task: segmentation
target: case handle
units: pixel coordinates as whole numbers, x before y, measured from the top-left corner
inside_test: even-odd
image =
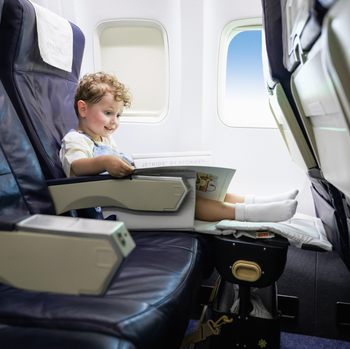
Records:
[[[237,279],[245,281],[254,282],[258,280],[261,277],[262,273],[260,266],[257,263],[249,261],[241,260],[237,260],[232,267],[232,273],[236,279]]]

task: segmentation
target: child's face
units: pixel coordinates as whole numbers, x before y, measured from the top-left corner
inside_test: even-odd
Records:
[[[79,124],[80,128],[87,134],[91,136],[94,141],[101,141],[101,137],[107,137],[114,133],[120,124],[120,118],[119,118],[123,111],[124,105],[124,101],[116,101],[111,93],[107,93],[98,103],[88,106],[87,106],[85,102],[81,101],[78,102],[78,106],[81,118],[81,122]]]

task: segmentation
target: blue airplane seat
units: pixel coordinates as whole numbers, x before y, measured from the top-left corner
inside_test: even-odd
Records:
[[[19,217],[38,213],[49,214],[55,214],[55,210],[44,177],[38,164],[36,156],[25,132],[17,132],[22,126],[4,90],[2,83],[0,81],[0,136],[1,140],[0,155],[0,217],[11,215],[16,215]],[[14,132],[16,132],[16,137],[12,137]]]
[[[204,273],[208,271],[209,255],[204,246],[194,235],[183,233],[141,233],[135,233],[133,237],[137,245],[116,279],[115,278],[104,296],[81,296],[22,290],[0,283],[0,340],[2,348],[19,348],[25,343],[26,348],[62,347],[111,348],[179,348]],[[0,112],[1,186],[0,203],[1,221],[8,219],[16,220],[34,213],[53,214],[48,191],[38,161],[13,107],[0,81]]]
[[[0,80],[0,209],[0,223],[8,219],[16,221],[33,214],[55,214],[55,212],[44,177],[42,173],[35,153],[10,101]],[[61,347],[108,348],[115,348],[121,341],[117,338],[91,333],[85,333],[81,336],[73,331],[55,330],[47,330],[38,328],[15,326],[0,324],[0,340],[2,348],[18,348],[22,347],[35,348]],[[6,285],[0,283],[0,302],[7,302],[7,291],[11,288]],[[126,341],[124,348],[134,348],[133,344],[128,347]],[[0,0],[0,11],[4,1]],[[16,130],[15,134],[8,130]],[[12,292],[17,290],[12,288]]]
[[[37,163],[37,158],[33,150],[25,132],[18,132],[14,138],[12,133],[23,128],[10,102],[1,82],[0,83],[0,103],[1,107],[0,112],[0,136],[1,140],[0,155],[0,217],[15,215],[19,217],[40,213],[47,214],[55,214],[55,210],[43,175],[40,168]],[[1,16],[4,0],[0,0],[0,19]],[[27,160],[23,164],[23,159]]]
[[[211,250],[208,240],[202,239],[194,234],[153,232],[140,232],[133,235],[136,246],[116,278],[112,280],[106,294],[99,296],[79,296],[18,289],[10,285],[0,284],[0,342],[2,348],[71,348],[75,347],[94,348],[179,348],[203,277],[208,277],[212,271]],[[46,111],[51,107],[47,101],[43,100],[35,106],[26,104],[27,100],[16,92],[28,89],[35,93],[42,91],[39,81],[59,95],[59,91],[53,87],[53,74],[48,74],[47,78],[37,81],[35,71],[37,66],[34,61],[28,68],[26,77],[22,75],[15,77],[8,75],[2,70],[1,76],[7,77],[7,90],[0,81],[0,141],[1,179],[0,210],[1,214],[0,227],[6,230],[9,220],[15,221],[32,214],[55,214],[50,195],[37,156],[40,152],[35,152],[24,128],[7,94],[8,89],[17,103],[17,111],[22,112],[32,108],[37,111],[46,106]],[[26,0],[14,1],[0,0],[0,6],[6,15],[1,18],[8,18],[7,25],[18,24],[15,13],[21,17],[32,5]],[[15,56],[18,41],[14,40],[14,48],[7,51],[1,49],[0,60],[5,63],[5,51]],[[25,30],[19,35],[31,49],[31,41],[26,37],[29,33]],[[33,126],[33,132],[41,133],[42,129],[36,128],[28,121],[27,125]],[[9,87],[9,80],[16,81],[16,85]],[[51,166],[52,176],[56,175],[55,166]],[[62,91],[75,90],[71,87],[64,87]],[[69,81],[57,86],[71,86]],[[25,22],[30,24],[30,19],[26,17]],[[0,38],[4,44],[3,31]],[[1,22],[1,31],[5,29]],[[29,57],[20,57],[24,61]],[[7,65],[5,70],[12,68]]]
[[[290,36],[286,35],[287,25],[287,14],[291,15],[293,9],[289,9],[287,1],[266,1],[262,0],[263,14],[263,55],[265,79],[270,93],[270,105],[275,118],[292,158],[307,174],[311,183],[311,189],[314,200],[316,214],[324,223],[328,238],[346,265],[350,270],[350,256],[347,217],[347,207],[342,189],[324,175],[325,164],[321,160],[315,144],[312,128],[301,107],[300,97],[295,88],[296,72],[302,72],[308,63],[306,54],[320,39],[322,22],[327,15],[328,9],[324,1],[308,2],[299,3],[305,13],[299,17],[304,20],[304,27],[294,25],[299,31],[299,37],[294,38],[295,45],[290,48],[286,42]],[[315,88],[321,91],[319,82],[315,83],[313,78],[310,76],[301,82],[299,86],[308,86],[309,91]],[[335,1],[327,2],[328,8],[333,5]],[[338,169],[334,168],[334,173],[340,173]],[[295,50],[295,54],[290,54],[291,50]],[[330,132],[331,128],[329,128],[323,132]],[[339,150],[338,155],[345,149]],[[327,129],[325,126],[320,129]],[[315,121],[320,120],[315,117]]]

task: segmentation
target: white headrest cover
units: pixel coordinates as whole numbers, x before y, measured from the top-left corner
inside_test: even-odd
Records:
[[[39,50],[42,58],[46,63],[70,73],[72,69],[73,53],[73,34],[71,26],[67,20],[44,8],[32,2],[31,2],[35,9],[37,26]]]

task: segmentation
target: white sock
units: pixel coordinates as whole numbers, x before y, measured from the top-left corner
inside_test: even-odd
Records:
[[[247,204],[256,204],[269,203],[288,200],[292,200],[295,199],[298,194],[299,191],[295,189],[288,192],[270,196],[258,196],[251,194],[247,194],[245,197],[245,201],[243,201]]]
[[[287,220],[293,217],[296,211],[297,205],[297,200],[284,200],[286,201],[272,202],[274,203],[253,204],[239,203],[235,204],[235,220],[241,221],[256,222],[282,222]]]

